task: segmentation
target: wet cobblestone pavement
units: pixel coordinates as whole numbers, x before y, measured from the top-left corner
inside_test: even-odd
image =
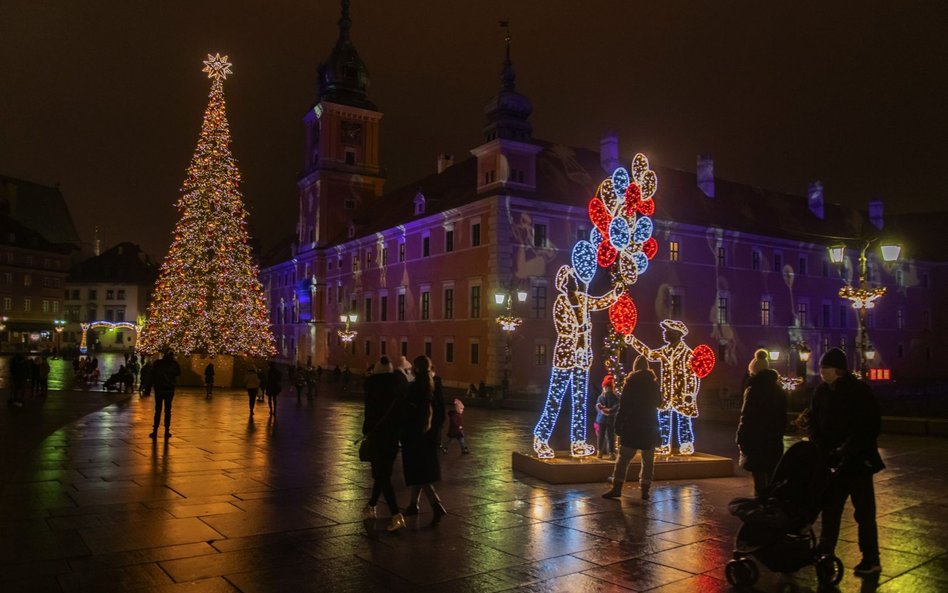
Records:
[[[361,429],[361,397],[324,393],[312,404],[283,393],[275,418],[258,406],[255,421],[248,420],[246,395],[239,391],[219,392],[209,402],[195,390],[182,389],[175,399],[171,440],[149,439],[153,399],[133,397],[90,413],[45,436],[37,448],[26,436],[6,437],[2,454],[7,476],[0,489],[0,591],[133,591],[152,592],[375,591],[444,593],[653,591],[659,593],[732,591],[724,578],[724,564],[730,559],[739,522],[727,513],[727,502],[752,490],[749,476],[655,483],[651,500],[642,502],[633,486],[620,501],[602,500],[603,484],[553,486],[510,472],[510,450],[527,447],[535,413],[468,407],[464,420],[472,455],[453,449],[443,458],[444,480],[437,486],[449,515],[435,528],[426,504],[401,532],[386,533],[385,504],[379,504],[379,519],[363,523],[361,513],[370,493],[369,470],[351,443]],[[948,590],[948,440],[885,435],[880,442],[888,468],[876,478],[883,575],[866,582],[850,572],[859,559],[851,507],[846,510],[838,553],[847,568],[839,591],[940,592]],[[814,570],[810,567],[786,577],[763,570],[755,591],[818,591]],[[700,426],[700,450],[734,457],[731,426]],[[93,393],[52,392],[49,399],[101,396]],[[0,426],[17,424],[17,410],[5,409]],[[407,496],[399,468],[394,481],[403,505]]]

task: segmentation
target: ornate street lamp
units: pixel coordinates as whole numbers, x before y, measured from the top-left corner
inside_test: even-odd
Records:
[[[345,343],[348,346],[354,339],[357,335],[358,331],[350,329],[350,323],[356,323],[358,318],[357,313],[341,314],[340,317],[340,322],[344,323],[345,327],[336,331],[341,341]]]
[[[512,306],[513,296],[508,292],[501,290],[497,290],[494,294],[494,300],[497,305],[504,305],[506,310],[505,314],[498,316],[495,320],[500,326],[505,335],[505,360],[504,375],[502,383],[503,396],[506,397],[509,386],[509,380],[511,369],[511,339],[514,332],[519,328],[523,321],[523,319],[512,314]],[[516,295],[517,301],[521,303],[526,301],[528,294],[525,290],[517,290]]]
[[[869,363],[875,356],[875,350],[870,347],[866,323],[867,310],[875,307],[877,301],[886,294],[886,287],[882,286],[873,288],[869,287],[867,279],[867,260],[866,253],[869,247],[876,239],[862,241],[858,263],[858,284],[854,287],[848,281],[839,291],[839,296],[850,300],[853,308],[857,311],[859,326],[857,338],[857,346],[860,358],[860,370],[864,378],[868,376]],[[880,249],[882,257],[885,262],[894,262],[900,257],[901,246],[895,243],[885,242],[880,244]],[[845,246],[837,244],[828,248],[830,260],[835,264],[841,264],[844,258]]]

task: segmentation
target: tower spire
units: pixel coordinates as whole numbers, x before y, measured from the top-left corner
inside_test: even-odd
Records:
[[[340,39],[347,40],[349,39],[349,32],[352,22],[349,15],[350,0],[341,0],[341,14],[339,22],[338,20],[338,25],[340,32]]]
[[[499,21],[500,26],[505,29],[505,59],[501,77],[503,89],[509,91],[515,90],[515,75],[512,64],[511,57],[511,37],[509,21]]]
[[[487,123],[483,130],[485,140],[490,141],[496,138],[529,141],[532,134],[532,127],[528,120],[532,110],[532,104],[528,97],[516,91],[515,84],[516,78],[511,57],[511,38],[509,21],[497,21],[501,27],[505,29],[505,57],[501,75],[501,90],[489,101],[484,110],[487,117]]]

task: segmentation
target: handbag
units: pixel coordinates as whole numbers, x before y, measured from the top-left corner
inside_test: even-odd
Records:
[[[371,451],[370,444],[368,436],[365,436],[361,441],[359,445],[358,456],[359,454],[359,460],[364,462],[371,461]]]

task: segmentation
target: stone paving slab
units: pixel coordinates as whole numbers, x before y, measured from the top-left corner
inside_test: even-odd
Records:
[[[217,593],[237,591],[424,592],[627,592],[673,593],[731,591],[723,573],[739,523],[726,512],[728,501],[751,493],[751,478],[737,468],[733,477],[655,482],[651,500],[642,502],[633,483],[617,502],[600,498],[606,484],[548,484],[511,469],[511,450],[528,446],[535,413],[470,407],[464,419],[472,454],[462,456],[456,448],[442,458],[444,479],[437,487],[450,514],[435,528],[426,502],[401,533],[388,533],[385,505],[380,503],[378,520],[364,522],[360,516],[371,489],[370,473],[350,443],[362,427],[359,396],[335,394],[328,388],[312,403],[285,397],[273,418],[261,407],[251,421],[243,392],[219,392],[208,402],[200,392],[184,389],[175,398],[171,440],[149,438],[153,401],[136,395],[112,405],[77,400],[81,393],[51,394],[48,406],[62,426],[50,429],[53,418],[33,418],[34,428],[6,438],[13,444],[0,452],[7,477],[0,487],[0,591],[106,591]],[[948,591],[948,442],[937,438],[886,435],[880,444],[889,469],[876,477],[883,573],[876,581],[863,581],[850,573],[859,556],[851,508],[845,512],[838,553],[848,569],[838,591]],[[791,577],[763,571],[755,591],[780,591],[791,582],[800,592],[818,591],[814,570],[806,567]],[[734,458],[733,426],[698,423],[701,449]],[[403,505],[407,494],[398,462],[394,482]],[[69,401],[83,404],[70,411]]]

